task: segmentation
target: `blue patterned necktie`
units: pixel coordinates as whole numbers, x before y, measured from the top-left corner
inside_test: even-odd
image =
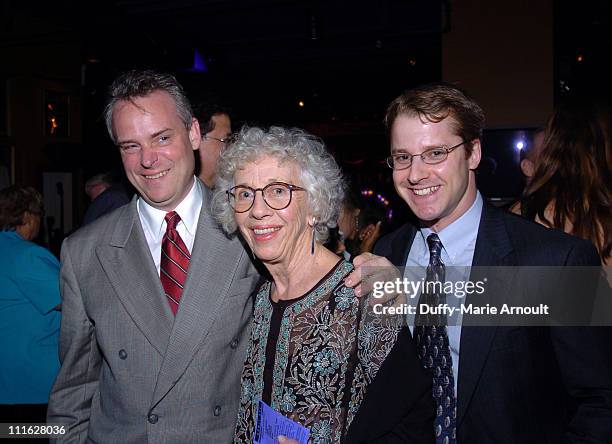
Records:
[[[456,402],[454,384],[453,367],[446,325],[447,325],[446,314],[440,315],[417,315],[414,331],[420,358],[424,368],[432,372],[433,382],[433,396],[436,407],[436,417],[434,423],[435,435],[437,444],[443,444],[456,443]],[[427,271],[426,283],[432,283],[437,282],[443,286],[445,278],[445,269],[441,257],[442,244],[437,234],[433,233],[427,237],[430,255]],[[422,292],[419,302],[419,306],[423,304],[433,306],[446,303],[444,292]]]

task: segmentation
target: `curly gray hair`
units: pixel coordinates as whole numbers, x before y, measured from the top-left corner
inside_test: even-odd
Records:
[[[253,162],[264,156],[272,156],[281,162],[288,161],[297,165],[300,172],[301,186],[307,190],[309,210],[318,218],[315,225],[315,239],[320,242],[325,242],[329,235],[329,229],[337,225],[338,212],[344,196],[345,184],[339,167],[320,139],[297,128],[286,128],[273,126],[266,130],[256,127],[243,127],[228,148],[222,152],[218,164],[218,175],[212,205],[213,215],[227,233],[232,235],[237,229],[234,212],[228,201],[226,191],[235,185],[234,174],[248,163]]]

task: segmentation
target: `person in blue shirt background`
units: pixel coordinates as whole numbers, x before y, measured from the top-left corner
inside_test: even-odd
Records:
[[[32,187],[11,186],[0,190],[0,346],[2,356],[0,363],[0,422],[45,422],[47,402],[52,385],[59,369],[58,345],[60,322],[59,261],[48,250],[31,241],[38,235],[43,212],[42,195]]]

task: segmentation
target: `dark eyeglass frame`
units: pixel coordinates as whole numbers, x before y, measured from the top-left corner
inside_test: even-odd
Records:
[[[218,138],[211,136],[207,136],[209,135],[205,134],[201,136],[203,140],[214,140],[222,143],[227,145],[228,144],[231,142],[233,135],[229,135],[223,138]]]
[[[432,165],[438,164],[444,162],[448,158],[448,154],[457,148],[469,142],[465,140],[451,147],[444,146],[431,148],[424,151],[420,153],[412,155],[408,153],[398,153],[387,157],[386,160],[387,166],[393,170],[403,170],[411,167],[413,163],[413,159],[416,157],[420,157],[425,164]],[[441,150],[445,152],[444,158],[433,161],[434,162],[426,160],[425,154],[432,152],[437,150]],[[396,165],[395,159],[401,156],[409,156],[410,160],[407,165],[403,166],[399,169]]]
[[[270,209],[277,210],[282,210],[286,208],[291,204],[294,191],[308,191],[304,188],[283,182],[272,182],[264,187],[255,189],[251,187],[243,185],[235,186],[226,191],[229,204],[236,213],[243,213],[249,211],[253,207],[256,197],[257,191],[261,191],[263,200]],[[287,204],[279,208],[273,206],[265,199],[265,190],[276,185],[281,185],[287,187],[289,191],[289,200]],[[232,203],[232,196],[235,200],[235,195],[234,191],[238,188],[242,188],[247,189],[253,192],[253,198],[249,207],[244,210],[238,211]]]

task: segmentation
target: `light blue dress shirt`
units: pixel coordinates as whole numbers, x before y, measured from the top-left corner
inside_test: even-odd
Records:
[[[469,280],[469,269],[472,264],[483,205],[482,195],[478,192],[473,204],[461,217],[437,233],[442,243],[442,250],[441,257],[446,269],[446,282],[463,280]],[[416,234],[406,262],[405,279],[415,280],[415,272],[424,277],[425,269],[429,262],[429,250],[426,239],[434,231],[429,228],[421,228]],[[461,328],[461,315],[450,318],[447,329],[452,360],[455,386],[455,393],[457,393]],[[463,300],[447,294],[447,305],[458,306]],[[407,320],[412,333],[414,324],[414,315],[408,315]],[[411,304],[416,304],[419,296],[415,295],[416,300],[412,300]]]

